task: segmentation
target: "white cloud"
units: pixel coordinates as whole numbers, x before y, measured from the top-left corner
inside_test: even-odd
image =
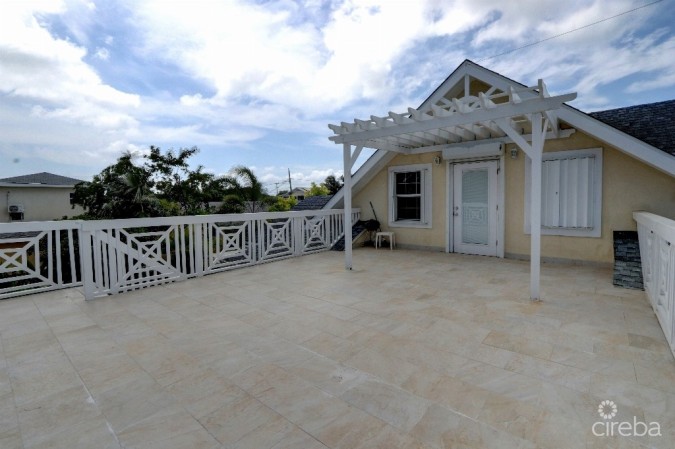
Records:
[[[107,61],[108,60],[110,55],[108,49],[100,47],[96,49],[95,53],[95,57],[103,61]]]
[[[342,0],[273,0],[264,3],[240,0],[205,1],[121,0],[115,5],[133,16],[120,19],[129,36],[100,27],[104,8],[85,0],[47,1],[4,2],[0,23],[0,92],[4,97],[0,112],[0,150],[17,143],[37,157],[75,161],[100,168],[120,151],[152,144],[176,147],[190,145],[247,149],[271,132],[302,133],[305,144],[315,149],[333,148],[326,124],[418,105],[463,59],[490,56],[581,27],[635,7],[632,1],[569,0],[563,8],[554,0],[523,0],[515,3],[498,0]],[[604,88],[623,79],[628,85],[620,95],[674,88],[675,74],[669,55],[675,54],[673,31],[654,29],[645,35],[646,23],[666,7],[656,5],[479,64],[527,84],[544,77],[552,91],[579,91],[578,107],[595,108],[617,103]],[[121,53],[148,71],[125,83],[97,71],[95,67],[115,66]],[[292,144],[281,142],[262,174],[277,183],[285,171],[279,159]],[[322,164],[296,169],[299,182],[321,182],[329,170]],[[56,17],[68,33],[53,31],[47,18]],[[176,78],[161,79],[162,69],[176,74]],[[187,89],[178,83],[184,79],[191,81]],[[141,86],[145,82],[151,89],[118,86]],[[220,163],[229,165],[236,154]],[[230,167],[211,167],[218,172]]]

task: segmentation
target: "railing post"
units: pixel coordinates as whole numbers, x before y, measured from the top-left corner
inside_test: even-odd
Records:
[[[296,256],[302,255],[304,249],[305,243],[305,236],[303,231],[304,225],[304,217],[300,216],[295,217],[291,217],[292,222],[291,227],[293,235],[292,237],[293,253]]]
[[[95,296],[94,267],[92,260],[92,239],[93,235],[91,229],[85,229],[85,225],[83,222],[79,222],[79,227],[78,231],[79,237],[80,262],[84,296],[85,296],[85,300],[92,300]]]

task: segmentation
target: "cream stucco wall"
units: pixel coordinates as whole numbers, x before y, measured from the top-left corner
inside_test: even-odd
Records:
[[[578,131],[569,138],[547,141],[545,152],[593,148],[603,148],[602,230],[600,238],[591,238],[552,236],[542,236],[542,257],[604,263],[613,263],[613,230],[636,230],[636,225],[632,218],[632,211],[643,210],[675,219],[675,179],[613,148],[603,144]],[[444,250],[446,245],[447,198],[446,173],[447,164],[434,165],[433,160],[440,152],[416,155],[399,155],[370,181],[367,186],[354,196],[353,205],[360,208],[363,219],[373,218],[369,203],[372,202],[383,229],[395,231],[398,245]],[[432,162],[433,207],[432,228],[428,229],[393,227],[388,226],[388,167]],[[515,256],[529,256],[530,235],[524,233],[525,173],[525,154],[520,150],[518,159],[514,160],[507,156],[503,167],[505,179],[505,254]]]
[[[397,243],[409,246],[441,250],[445,250],[446,202],[447,195],[446,188],[446,175],[445,164],[435,165],[433,161],[434,157],[441,156],[440,152],[415,155],[398,155],[370,181],[368,185],[354,196],[353,207],[361,208],[361,215],[364,220],[374,218],[369,202],[372,203],[383,231],[395,231]],[[418,228],[390,227],[388,223],[388,167],[417,164],[427,164],[432,163],[432,228]]]
[[[70,194],[74,191],[72,188],[42,187],[25,187],[21,188],[13,187],[0,187],[0,222],[10,222],[8,210],[8,205],[13,204],[23,204],[25,209],[24,217],[24,221],[42,221],[60,219],[64,216],[71,217],[83,213],[83,209],[77,205],[74,210],[70,204]]]
[[[590,238],[555,236],[542,236],[542,256],[546,257],[607,263],[613,262],[613,231],[636,230],[636,225],[632,217],[632,211],[644,210],[669,218],[675,218],[675,179],[657,170],[650,167],[614,148],[603,144],[582,133],[577,132],[571,138],[547,141],[544,152],[592,148],[603,148],[602,217],[601,238]],[[521,151],[517,160],[506,158],[505,171],[506,176],[505,233],[505,253],[513,255],[528,255],[530,235],[524,233],[525,157]]]

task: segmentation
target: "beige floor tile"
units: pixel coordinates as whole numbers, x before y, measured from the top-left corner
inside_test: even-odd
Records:
[[[0,302],[0,448],[107,447],[230,449],[237,447],[289,449],[384,448],[419,449],[438,448],[671,447],[675,432],[668,423],[675,422],[674,362],[645,293],[611,287],[611,270],[546,264],[542,267],[542,303],[528,301],[529,265],[525,262],[419,251],[355,249],[353,271],[345,272],[340,253],[328,252],[266,264],[86,302],[78,290],[64,290]],[[615,400],[621,419],[659,421],[665,426],[663,439],[599,439],[590,432],[600,400]],[[287,273],[311,273],[300,281]]]
[[[553,347],[551,344],[533,339],[510,334],[505,332],[491,331],[481,343],[525,355],[542,359],[548,359],[552,353]]]
[[[364,412],[356,409],[350,409],[349,412],[340,416],[319,429],[310,433],[319,441],[332,449],[349,449],[369,444],[374,439],[384,430],[387,424],[383,421]]]
[[[550,361],[596,373],[607,373],[611,372],[614,377],[629,381],[636,381],[634,364],[630,361],[613,359],[596,354],[592,352],[585,352],[563,346],[556,345],[551,356]]]
[[[634,363],[637,380],[639,384],[673,394],[675,394],[675,359],[673,362],[651,363],[648,364],[640,361]]]
[[[354,387],[341,395],[341,398],[353,406],[381,419],[396,428],[405,431],[409,431],[423,415],[430,404],[429,401],[409,393],[401,389],[379,381],[369,380]]]
[[[182,408],[175,406],[164,409],[146,418],[133,423],[122,431],[117,433],[119,440],[124,447],[135,447],[166,442],[167,446],[173,444],[172,441],[181,436],[187,434],[191,434],[203,430],[199,422]]]
[[[205,370],[196,375],[182,379],[168,386],[166,390],[173,395],[176,400],[177,404],[183,407],[195,417],[199,419],[232,402],[242,399],[248,394],[232,382],[221,376],[212,370]]]
[[[19,428],[15,427],[14,429],[8,430],[0,433],[0,446],[4,449],[24,449],[21,433]]]
[[[225,406],[199,419],[199,421],[204,428],[222,444],[231,446],[250,433],[262,426],[279,419],[279,415],[251,396],[249,396]]]
[[[187,448],[194,449],[221,449],[222,445],[204,429],[202,428],[196,430],[190,431],[173,436],[168,439],[160,439],[156,441],[145,441],[138,444],[134,445],[134,449],[183,449]]]
[[[271,448],[281,441],[284,437],[290,434],[297,427],[292,423],[280,415],[278,415],[258,427],[244,436],[231,446],[234,449],[263,448]]]
[[[402,384],[416,369],[415,365],[406,362],[402,360],[385,355],[378,351],[369,349],[364,349],[342,362],[346,365],[372,375],[390,383],[398,385]]]
[[[302,363],[294,366],[287,369],[288,372],[293,374],[312,384],[318,388],[330,394],[337,396],[343,393],[357,384],[364,381],[368,377],[362,371],[355,369],[323,356],[315,356]]]
[[[152,377],[145,373],[130,381],[102,391],[92,391],[94,399],[115,432],[121,432],[130,426],[151,416],[168,407],[175,405],[175,399],[161,388]]]
[[[299,428],[293,428],[290,432],[283,436],[271,449],[296,449],[300,448],[307,449],[326,449],[327,447],[319,441]]]
[[[100,411],[93,400],[83,386],[77,386],[48,395],[23,404],[18,409],[18,422],[21,429],[24,446],[29,447],[46,443],[68,429],[77,428],[81,430],[96,427],[104,421]]]
[[[592,373],[589,371],[561,364],[524,355],[516,354],[507,364],[505,369],[522,374],[537,378],[546,382],[550,382],[583,392],[589,392]]]

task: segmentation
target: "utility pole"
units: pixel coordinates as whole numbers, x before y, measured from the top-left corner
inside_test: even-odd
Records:
[[[289,195],[292,191],[293,189],[292,187],[291,178],[290,167],[288,170],[288,175],[289,191]]]

